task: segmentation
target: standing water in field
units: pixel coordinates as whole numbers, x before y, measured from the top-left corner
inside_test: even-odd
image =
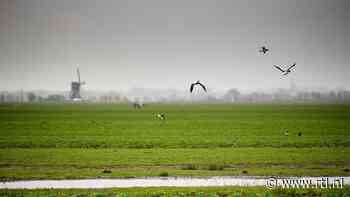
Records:
[[[309,184],[309,187],[314,187],[325,188],[323,187],[331,188],[333,183],[339,184],[335,186],[339,187],[346,185],[350,185],[350,177],[286,177],[276,178],[272,177],[268,178],[264,177],[235,177],[225,176],[221,177],[217,176],[218,177],[208,177],[204,178],[192,177],[151,177],[127,179],[93,179],[71,180],[44,180],[22,181],[4,182],[0,183],[0,189],[45,189],[49,188],[58,189],[79,188],[83,189],[102,188],[119,188],[142,187],[199,187],[222,186],[264,186],[271,188],[279,186],[283,186],[283,184],[289,184],[288,187],[293,187],[299,180],[298,184],[302,185],[301,181],[304,181],[303,184]]]

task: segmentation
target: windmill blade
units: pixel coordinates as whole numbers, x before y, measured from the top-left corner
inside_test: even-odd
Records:
[[[80,85],[80,73],[79,68],[77,68],[78,82]]]

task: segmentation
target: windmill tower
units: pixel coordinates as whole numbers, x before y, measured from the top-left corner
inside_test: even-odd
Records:
[[[73,100],[77,101],[82,99],[80,94],[81,86],[85,84],[85,82],[81,82],[80,77],[80,72],[78,67],[77,70],[78,81],[73,81],[71,82],[71,86],[70,99]]]

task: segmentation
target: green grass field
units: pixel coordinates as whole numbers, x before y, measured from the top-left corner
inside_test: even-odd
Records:
[[[202,176],[221,175],[320,175],[350,175],[350,105],[252,104],[241,105],[217,104],[148,104],[142,109],[134,109],[129,105],[93,104],[4,104],[0,106],[0,179],[5,180],[28,179],[46,179],[114,177],[157,176],[167,174],[171,176],[184,175]],[[156,113],[166,113],[166,121],[157,120]],[[103,169],[109,169],[112,173],[103,173]],[[288,136],[283,134],[288,130]],[[299,131],[302,135],[298,136]]]

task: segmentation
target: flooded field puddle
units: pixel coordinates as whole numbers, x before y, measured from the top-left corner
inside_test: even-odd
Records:
[[[327,181],[327,187],[331,187],[333,183],[345,185],[350,185],[350,177],[277,177],[279,178],[271,177],[243,177],[221,176],[215,177],[149,177],[125,179],[90,179],[68,180],[36,180],[14,181],[0,182],[0,189],[78,189],[117,188],[146,187],[199,187],[222,186],[261,186],[272,187],[278,185],[285,184],[285,180],[308,180],[306,183],[315,185],[319,187],[325,186],[326,182],[322,183],[323,179]]]

